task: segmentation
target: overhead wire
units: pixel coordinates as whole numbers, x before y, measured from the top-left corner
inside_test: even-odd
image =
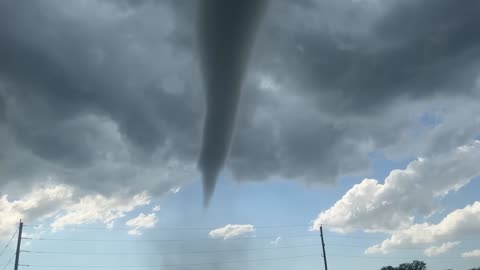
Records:
[[[175,242],[182,243],[196,241],[220,241],[225,239],[204,238],[190,239],[133,239],[82,239],[60,238],[22,238],[25,239],[44,241],[55,241],[78,242],[162,242]],[[144,228],[141,230],[158,231],[174,231],[197,230],[208,230],[216,228],[214,227],[178,227],[174,228],[170,227],[159,227],[155,228]],[[330,238],[363,239],[380,240],[384,240],[385,237],[368,236],[360,235],[348,235],[328,234],[329,239]],[[120,227],[115,228],[97,227],[68,226],[67,229],[105,230],[129,230],[132,228]],[[304,225],[277,225],[255,226],[256,229],[294,228],[305,227],[311,228],[311,225]],[[228,240],[249,240],[274,239],[278,237],[278,235],[273,236],[264,236],[240,237]],[[31,251],[31,253],[54,254],[86,254],[95,255],[100,253],[78,252],[77,253],[71,252],[37,251]],[[178,254],[188,254],[215,253],[241,251],[239,250],[221,250],[217,251],[187,251],[181,252]],[[303,238],[318,237],[310,232],[309,234],[282,236],[284,238]],[[357,245],[348,245],[332,243],[327,243],[327,246],[349,247],[366,248],[365,246]],[[421,250],[425,248],[413,247],[399,247],[390,249],[394,250]],[[156,254],[160,255],[165,254],[176,254],[172,252],[148,252],[146,253],[136,253],[137,255],[148,254]],[[121,255],[121,253],[116,252],[104,253],[104,255]],[[27,224],[23,226],[31,227],[36,226],[31,224]],[[418,230],[427,232],[432,230],[429,229],[425,230]],[[265,248],[259,249],[249,249],[252,250],[265,250]],[[394,231],[400,231],[404,229],[391,230]],[[329,224],[322,224],[325,226],[329,227]],[[314,245],[302,245],[305,246],[316,246]],[[292,248],[290,247],[280,247],[283,248]],[[355,227],[358,229],[363,229],[359,227]]]
[[[61,238],[26,238],[21,239],[31,240],[44,241],[57,241],[80,242],[182,242],[203,241],[224,241],[224,238],[204,238],[182,239],[83,239]],[[278,237],[278,235],[274,236],[240,237],[228,239],[229,241],[242,240],[269,239],[274,239]],[[310,234],[306,234],[302,235],[297,235],[281,236],[287,238],[300,238],[317,237],[316,235]]]
[[[142,228],[142,230],[149,231],[180,231],[193,230],[191,231],[198,230],[211,230],[219,228],[220,226],[215,227],[168,227],[146,228]],[[111,231],[120,230],[131,230],[131,227],[115,227],[111,228],[105,227],[95,227],[73,226],[65,226],[60,228],[63,229],[87,230],[107,230]],[[259,226],[255,226],[255,229],[264,229],[285,228],[292,228],[296,227],[301,228],[308,228],[311,226],[303,224],[304,225],[273,225]],[[24,224],[24,226],[29,227],[40,227],[40,225],[30,224]]]
[[[208,265],[229,264],[249,262],[270,261],[303,258],[308,257],[319,256],[321,253],[312,253],[314,254],[309,254],[294,256],[276,257],[270,258],[248,259],[242,260],[220,261],[207,262],[195,263],[171,264],[142,265],[36,265],[22,264],[21,266],[37,268],[147,268],[170,267],[195,266],[200,265]]]
[[[0,269],[2,270],[6,270],[5,269],[9,264],[10,266],[10,264],[12,260],[15,256],[17,254],[14,253],[4,266]]]
[[[141,265],[57,265],[25,264],[20,265],[24,267],[39,268],[147,268],[170,267],[195,266],[204,265],[212,265],[225,264],[242,263],[251,262],[268,261],[272,261],[290,259],[294,259],[318,256],[322,256],[322,253],[313,253],[309,254],[293,256],[273,257],[269,258],[247,259],[242,260],[220,261],[207,262],[193,263],[171,264],[163,264]],[[386,257],[376,256],[363,256],[355,255],[333,254],[329,254],[329,257],[355,258],[364,259],[378,259],[387,260],[396,259],[411,260],[413,257],[398,257],[390,256]],[[450,257],[428,258],[431,259],[458,259],[461,257],[456,257],[450,256]]]
[[[267,250],[286,249],[290,249],[308,247],[317,247],[321,246],[320,242],[319,244],[292,245],[286,246],[268,247],[258,248],[236,249],[212,250],[196,250],[173,252],[76,252],[60,251],[38,250],[22,250],[20,251],[26,253],[39,254],[45,254],[68,255],[170,255],[193,254],[199,254],[220,253],[235,252],[256,251]],[[349,245],[333,243],[327,244],[325,245],[327,246],[352,247],[365,248],[365,246],[359,245]],[[391,248],[394,250],[422,250],[425,248],[406,248],[408,247],[403,248],[399,247],[400,248]]]
[[[22,239],[28,240],[43,241],[53,241],[76,242],[179,242],[210,241],[222,241],[227,239],[221,238],[215,238],[207,237],[201,238],[179,239],[97,239],[99,238],[91,239],[60,238],[38,237],[39,238],[31,237],[23,237]],[[385,240],[385,237],[364,236],[350,235],[345,235],[327,234],[327,238],[335,238],[358,239]],[[279,237],[277,234],[272,236],[260,236],[240,237],[228,239],[229,240],[228,241],[247,240],[274,239]],[[318,236],[312,232],[307,234],[289,235],[282,235],[281,237],[286,239],[291,238],[315,238]],[[14,236],[12,234],[12,239]]]
[[[326,243],[325,246],[330,246],[347,247],[354,247],[365,248],[365,246],[359,245],[348,245],[342,244],[330,243]],[[389,249],[396,250],[422,250],[426,248],[412,247],[393,247]]]
[[[343,230],[357,230],[362,231],[365,233],[381,233],[386,234],[386,233],[390,234],[393,232],[417,231],[422,232],[436,232],[440,231],[442,232],[446,232],[457,231],[453,229],[445,229],[423,228],[425,229],[419,228],[393,228],[389,229],[375,228],[371,228],[356,226],[344,226],[344,227],[332,224],[322,224],[323,227],[329,229],[335,229],[332,231],[338,231],[338,229]]]
[[[369,239],[374,240],[385,239],[385,237],[377,237],[361,236],[357,236],[341,235],[337,235],[323,234],[329,237],[336,238],[341,238],[358,239]]]
[[[9,245],[17,233],[18,232],[18,228],[12,235],[8,241],[7,242],[5,246],[1,252],[0,253],[0,257],[2,256],[7,249]]]
[[[77,252],[63,251],[41,250],[21,250],[21,252],[36,254],[76,255],[169,255],[192,254],[224,253],[229,252],[254,251],[297,248],[321,246],[321,244],[313,244],[311,241],[310,244],[300,245],[237,249],[211,250],[197,250],[154,252]],[[41,268],[144,268],[205,265],[216,264],[224,264],[248,262],[278,260],[299,258],[315,256],[321,256],[321,254],[310,254],[306,255],[255,259],[250,259],[230,261],[222,261],[180,264],[135,265],[49,265],[27,264],[21,265],[26,267]],[[223,238],[210,238],[178,239],[91,239],[60,238],[25,237],[24,239],[43,241],[87,242],[182,242],[205,241],[223,241]],[[410,260],[414,257],[375,256],[335,254],[327,254],[333,257],[388,260],[395,259],[406,259]],[[385,239],[385,237],[375,237],[352,235],[337,235],[328,235],[329,238],[366,239]],[[233,238],[227,240],[239,240],[274,239],[280,236],[257,236]],[[307,234],[281,236],[283,238],[306,238],[319,237],[313,231]],[[350,247],[365,248],[365,246],[336,243],[328,243],[327,241],[326,246]],[[263,228],[273,228],[300,227],[300,225],[279,225],[275,226],[259,226]],[[418,247],[404,248],[398,247],[391,250],[420,250],[425,249]],[[96,229],[109,230],[108,228],[92,227],[68,227],[83,229],[89,228],[93,230]],[[206,228],[195,227],[197,228],[171,228],[172,230],[203,229]],[[153,230],[170,230],[170,228],[150,228]],[[442,257],[442,259],[459,259],[456,257]],[[11,263],[12,256],[7,265]],[[118,230],[124,230],[124,228],[118,228]],[[13,234],[9,242],[14,238]],[[430,260],[435,258],[427,258]],[[5,266],[0,270],[4,270]]]
[[[394,228],[390,229],[374,228],[369,228],[357,226],[346,226],[344,227],[332,224],[322,224],[322,226],[329,228],[337,229],[352,230],[350,229],[365,231],[368,233],[386,233],[398,231],[423,231],[427,232],[444,231],[454,231],[456,230],[436,229],[424,229],[418,228],[414,229],[410,228]],[[142,228],[142,230],[149,231],[184,231],[193,230],[191,231],[200,230],[211,230],[216,229],[222,226],[208,226],[206,227],[168,227],[146,228]],[[111,231],[124,230],[131,230],[131,227],[115,227],[111,228],[107,227],[96,227],[74,226],[64,226],[60,229],[90,230],[107,230]],[[293,224],[289,225],[273,225],[253,226],[257,229],[264,229],[287,228],[312,228],[312,224]],[[41,227],[45,225],[39,224],[24,224],[24,227]]]
[[[333,257],[352,258],[356,258],[375,259],[393,259],[412,260],[416,260],[414,259],[420,260],[424,260],[423,258],[415,257],[407,257],[387,256],[372,256],[366,255],[368,256],[360,255],[354,255],[334,254],[328,254],[328,257]],[[447,257],[443,256],[441,257],[433,257],[435,258],[430,257],[427,259],[431,260],[454,259],[461,259],[460,255],[456,257],[454,256],[449,256]]]
[[[320,244],[309,244],[307,245],[296,245],[288,246],[270,247],[258,248],[236,249],[214,250],[199,250],[191,251],[169,252],[74,252],[52,251],[48,251],[22,250],[22,252],[38,254],[53,254],[76,255],[170,255],[193,254],[199,254],[220,253],[233,252],[256,251],[264,250],[287,249],[295,248],[312,247],[317,247],[322,245]]]

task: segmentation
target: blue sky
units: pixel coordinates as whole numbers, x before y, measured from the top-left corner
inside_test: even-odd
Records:
[[[318,231],[310,232],[307,225],[319,212],[328,208],[356,183],[362,179],[355,177],[341,179],[334,185],[326,185],[310,187],[289,181],[281,180],[266,182],[238,184],[225,174],[218,188],[218,193],[208,210],[201,206],[202,196],[197,192],[201,188],[199,180],[187,185],[177,193],[169,195],[160,201],[152,201],[150,205],[138,208],[117,221],[119,229],[109,230],[98,224],[84,225],[85,229],[67,229],[54,233],[48,231],[38,237],[49,238],[87,240],[86,242],[25,240],[23,249],[27,251],[86,252],[101,253],[96,255],[88,254],[42,254],[22,253],[21,264],[44,265],[132,265],[183,264],[219,261],[236,261],[311,255],[294,259],[282,259],[270,261],[242,262],[227,264],[230,269],[243,269],[247,266],[271,269],[317,269],[322,266],[320,239]],[[478,248],[479,235],[473,235],[459,239],[463,242],[444,256],[426,257],[421,250],[426,245],[415,245],[413,249],[397,250],[387,255],[364,255],[364,249],[385,239],[385,234],[356,232],[345,234],[341,234],[330,231],[326,225],[325,237],[327,245],[327,256],[330,268],[345,269],[360,264],[367,269],[377,269],[385,265],[395,265],[415,259],[424,260],[430,268],[446,267],[456,269],[466,269],[478,265],[478,259],[474,258],[465,259],[460,257],[461,253]],[[161,210],[157,213],[159,218],[155,228],[182,228],[186,230],[174,231],[145,230],[143,235],[137,236],[127,235],[122,223],[140,213],[149,213],[156,204],[161,205]],[[253,233],[249,233],[240,237],[245,239],[214,240],[208,238],[209,229],[229,224],[252,224],[260,227]],[[464,188],[446,198],[442,203],[446,212],[462,207],[478,199],[479,182],[477,178]],[[403,168],[405,163],[372,159],[374,169],[368,177],[384,179],[392,168]],[[180,254],[187,251],[233,250],[238,250],[220,253]],[[174,255],[136,254],[144,252],[178,252]],[[168,239],[182,240],[178,242],[155,242],[141,241]],[[431,222],[437,222],[443,215],[431,217]],[[30,226],[26,226],[25,232],[30,233],[36,231]],[[277,236],[281,237],[277,246],[271,243]],[[102,253],[128,253],[120,256]],[[102,240],[113,240],[113,242],[102,242]],[[266,228],[261,226],[275,226]]]

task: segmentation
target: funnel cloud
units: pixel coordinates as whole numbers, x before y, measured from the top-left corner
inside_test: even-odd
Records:
[[[227,156],[233,133],[234,123],[249,52],[258,20],[266,3],[266,0],[245,0],[241,1],[227,0],[203,0],[200,6],[198,37],[198,42],[202,72],[206,94],[206,112],[204,124],[202,147],[198,165],[203,175],[204,195],[204,204],[207,206],[213,192],[218,175],[223,166]]]

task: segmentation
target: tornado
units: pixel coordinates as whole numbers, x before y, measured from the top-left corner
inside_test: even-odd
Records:
[[[201,0],[199,7],[199,16],[197,37],[200,65],[206,99],[206,111],[203,130],[202,146],[198,162],[198,167],[202,174],[204,194],[204,206],[207,206],[213,193],[219,172],[223,167],[228,154],[234,130],[235,117],[239,101],[242,85],[252,43],[259,20],[268,0]]]

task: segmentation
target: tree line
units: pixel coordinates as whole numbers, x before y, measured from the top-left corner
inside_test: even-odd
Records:
[[[395,267],[393,266],[385,266],[380,269],[382,270],[427,270],[426,263],[422,261],[414,260],[413,262],[409,263],[403,263]],[[475,267],[477,268],[472,268],[468,270],[480,270],[480,267]],[[448,270],[453,270],[451,269],[445,269]]]

